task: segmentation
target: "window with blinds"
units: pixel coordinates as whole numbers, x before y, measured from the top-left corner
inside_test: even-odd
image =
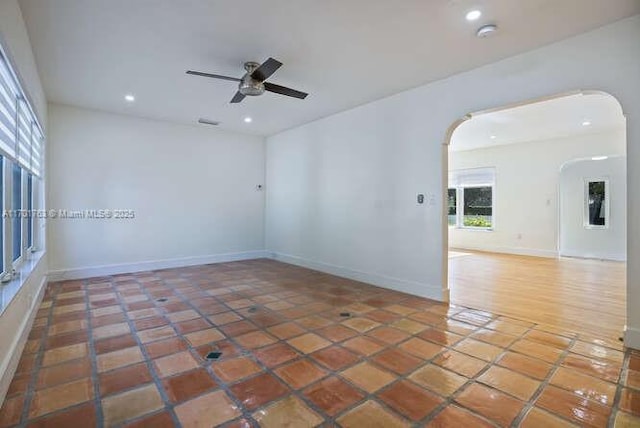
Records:
[[[42,173],[42,164],[43,134],[32,108],[29,105],[16,77],[9,64],[4,54],[0,49],[0,153],[6,158],[17,163],[23,168],[36,176],[41,177]]]
[[[491,167],[484,168],[477,168],[449,171],[449,187],[460,187],[483,186],[493,186],[495,183],[495,168]]]
[[[0,287],[5,283],[21,277],[18,273],[26,261],[30,260],[31,254],[38,251],[41,241],[42,220],[36,216],[38,211],[43,205],[42,199],[44,134],[38,120],[5,50],[0,45],[0,208],[3,213],[0,229]]]

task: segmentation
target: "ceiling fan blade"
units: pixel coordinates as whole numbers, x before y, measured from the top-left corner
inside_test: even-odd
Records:
[[[308,94],[303,92],[292,89],[282,86],[271,83],[264,82],[265,90],[271,92],[283,95],[297,98],[301,99],[305,99]]]
[[[212,78],[226,80],[232,81],[239,82],[242,80],[238,78],[237,78],[220,75],[189,70],[185,73],[192,75],[194,75]]]
[[[279,69],[283,64],[273,58],[269,58],[256,69],[251,75],[252,78],[257,80],[263,82]]]
[[[245,95],[244,95],[238,91],[231,100],[230,103],[240,103],[245,97]]]

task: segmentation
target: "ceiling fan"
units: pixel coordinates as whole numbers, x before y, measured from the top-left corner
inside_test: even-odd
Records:
[[[257,96],[261,95],[266,91],[301,99],[305,99],[308,94],[303,92],[299,91],[265,81],[283,65],[283,64],[273,58],[269,58],[265,62],[261,64],[254,62],[248,62],[244,63],[245,75],[241,78],[230,77],[214,74],[195,71],[190,70],[186,72],[188,74],[219,79],[239,82],[238,90],[230,102],[233,103],[239,103],[247,96]]]

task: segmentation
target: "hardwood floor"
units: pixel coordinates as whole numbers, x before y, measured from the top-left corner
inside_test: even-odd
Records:
[[[573,331],[590,333],[599,336],[605,335],[613,341],[621,336],[625,324],[626,292],[626,263],[565,258],[555,259],[455,250],[449,261],[449,282],[452,303],[480,309]]]

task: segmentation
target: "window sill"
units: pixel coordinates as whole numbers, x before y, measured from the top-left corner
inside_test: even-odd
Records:
[[[493,232],[494,230],[494,228],[490,228],[472,227],[457,227],[458,230],[472,231],[485,232]]]
[[[4,312],[29,278],[31,274],[35,269],[45,253],[43,249],[30,254],[26,261],[21,264],[20,268],[16,270],[16,276],[10,281],[6,283],[0,283],[0,316]]]

